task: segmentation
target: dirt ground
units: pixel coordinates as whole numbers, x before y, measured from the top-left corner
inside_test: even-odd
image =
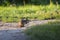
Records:
[[[48,23],[50,21],[56,21],[54,20],[41,20],[37,21],[32,21],[24,25],[26,26],[21,28],[18,27],[18,23],[6,23],[0,22],[0,40],[26,40],[27,36],[21,31],[23,31],[28,28],[35,25],[40,25],[41,24]],[[60,21],[60,20],[59,19],[59,21]]]

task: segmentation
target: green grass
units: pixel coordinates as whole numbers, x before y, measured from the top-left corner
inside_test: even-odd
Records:
[[[56,21],[57,22],[50,22],[47,24],[42,25],[32,26],[29,30],[28,28],[25,32],[27,36],[30,36],[25,40],[60,40],[60,22]]]
[[[0,6],[0,16],[2,16],[2,18],[0,18],[0,20],[7,22],[11,21],[9,22],[11,22],[15,21],[18,22],[20,18],[21,20],[21,17],[29,17],[29,19],[35,19],[33,18],[37,17],[37,19],[41,20],[48,19],[54,17],[56,19],[60,19],[60,4],[57,8],[57,6],[53,4],[44,6],[40,5],[29,5],[16,7],[6,7]],[[9,20],[6,20],[6,18],[7,16],[8,18],[7,19]],[[52,14],[52,15],[51,16],[51,14]],[[14,18],[15,17],[17,18]],[[16,21],[16,20],[17,20],[18,21]]]

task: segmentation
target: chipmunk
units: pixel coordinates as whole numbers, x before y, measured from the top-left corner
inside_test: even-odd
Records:
[[[25,27],[23,26],[29,22],[29,20],[27,18],[23,17],[18,23],[19,28],[20,27]]]

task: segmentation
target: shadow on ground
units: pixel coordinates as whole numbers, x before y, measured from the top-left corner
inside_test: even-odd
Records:
[[[17,29],[13,30],[0,30],[0,40],[26,40],[26,36],[27,37],[21,30]]]

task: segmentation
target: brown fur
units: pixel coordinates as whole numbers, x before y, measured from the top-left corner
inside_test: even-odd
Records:
[[[29,22],[28,18],[23,18],[19,21],[21,22],[18,22],[18,27],[24,27],[24,24],[27,24]]]
[[[24,27],[24,24],[22,22],[18,22],[18,26],[19,28]]]

